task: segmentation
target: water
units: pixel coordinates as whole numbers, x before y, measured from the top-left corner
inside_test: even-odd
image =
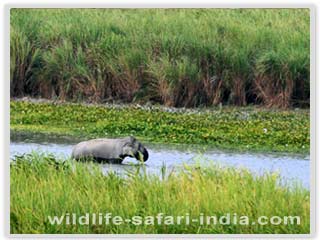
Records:
[[[179,145],[174,145],[144,144],[148,150],[149,154],[149,158],[146,164],[147,172],[152,173],[160,174],[162,166],[166,166],[167,170],[171,171],[180,168],[185,164],[194,164],[196,163],[204,165],[212,163],[218,164],[222,166],[229,166],[239,168],[245,168],[256,174],[261,175],[265,173],[271,173],[275,172],[279,174],[283,183],[296,183],[301,184],[306,188],[310,188],[310,155],[303,155],[259,153],[235,152],[229,152],[214,150],[206,150],[194,147]],[[10,154],[11,157],[25,153],[29,153],[33,151],[49,152],[61,157],[70,157],[73,145],[81,140],[42,137],[36,136],[17,136],[11,135]],[[134,167],[133,165],[137,163],[136,159],[126,158],[121,165],[117,164],[101,164],[102,168],[104,172],[113,171],[121,174],[125,171]]]

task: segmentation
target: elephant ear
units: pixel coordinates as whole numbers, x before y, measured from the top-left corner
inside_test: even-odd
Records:
[[[129,157],[134,157],[133,147],[131,143],[126,143],[123,147],[122,151],[124,155],[131,156]]]
[[[133,144],[138,140],[134,137],[132,136],[131,136],[129,138],[129,142]]]

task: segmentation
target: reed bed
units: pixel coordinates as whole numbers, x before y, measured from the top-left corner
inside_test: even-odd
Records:
[[[250,104],[259,104],[269,107],[287,108],[294,106],[309,107],[310,69],[309,54],[310,50],[309,9],[11,9],[11,97],[28,96],[74,101],[101,102],[113,101],[130,102],[151,102],[163,104],[167,106],[184,107],[211,106],[222,104],[242,106]]]

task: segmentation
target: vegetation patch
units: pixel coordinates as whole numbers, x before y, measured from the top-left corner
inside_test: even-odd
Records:
[[[215,234],[273,233],[278,234],[310,233],[310,206],[309,191],[295,185],[289,188],[279,185],[279,179],[276,175],[266,174],[260,177],[254,176],[245,170],[236,170],[232,168],[223,168],[213,165],[207,168],[203,168],[199,166],[187,166],[181,171],[167,172],[164,166],[159,176],[145,174],[143,165],[135,167],[125,175],[121,177],[112,173],[103,175],[100,168],[97,164],[75,162],[69,159],[56,159],[49,154],[34,154],[17,157],[11,164],[10,179],[10,226],[11,233],[45,233],[49,234],[78,233],[111,233],[115,234],[124,233],[167,233],[175,234],[184,233]],[[119,216],[130,219],[134,216],[155,216],[159,213],[169,216],[185,216],[188,212],[191,218],[198,218],[202,214],[206,216],[222,216],[228,213],[248,216],[250,220],[249,225],[232,224],[202,225],[198,222],[192,222],[188,225],[143,224],[139,225],[129,224],[118,225],[114,224],[89,225],[71,224],[50,224],[48,216],[63,216],[68,213],[80,216],[95,213],[112,213],[112,216]],[[251,224],[252,221],[256,221],[261,215],[269,218],[273,216],[300,216],[300,224],[286,224],[273,225],[269,223],[265,225]]]
[[[77,101],[102,102],[116,100],[124,102],[142,102],[151,101],[169,106],[188,107],[220,105],[220,103],[241,106],[249,104],[262,104],[269,107],[309,106],[310,84],[310,18],[309,9],[11,9],[10,30],[11,97],[28,96]]]
[[[144,141],[164,143],[199,144],[214,148],[221,148],[237,150],[249,150],[309,153],[310,141],[310,132],[309,111],[305,110],[292,110],[288,111],[272,110],[264,110],[257,108],[237,108],[207,109],[185,112],[168,111],[162,108],[152,108],[128,106],[121,107],[86,105],[75,104],[35,103],[23,101],[11,101],[10,126],[12,130],[60,134],[86,138],[122,136],[132,135]]]

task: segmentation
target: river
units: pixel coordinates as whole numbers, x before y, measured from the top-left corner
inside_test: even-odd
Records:
[[[185,164],[199,164],[204,165],[213,163],[222,166],[239,168],[243,168],[247,169],[253,173],[259,175],[276,172],[280,175],[282,183],[287,184],[297,183],[308,189],[310,188],[310,155],[291,154],[259,153],[223,151],[214,149],[206,149],[194,146],[172,145],[144,143],[149,153],[149,159],[146,163],[146,170],[150,173],[160,174],[162,166],[165,166],[169,171],[180,168]],[[10,153],[11,159],[15,155],[19,155],[36,151],[52,153],[61,157],[70,157],[73,145],[80,141],[75,139],[67,138],[51,137],[43,135],[37,135],[11,134]],[[104,172],[113,171],[117,173],[121,173],[133,167],[137,160],[130,158],[126,158],[122,164],[100,164]]]

